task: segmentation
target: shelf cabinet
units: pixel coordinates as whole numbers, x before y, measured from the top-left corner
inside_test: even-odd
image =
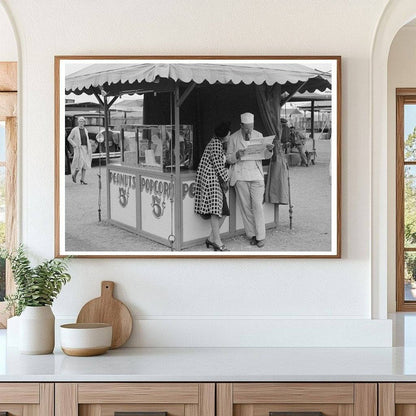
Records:
[[[148,383],[101,383],[0,383],[0,415],[19,416],[194,416],[416,416],[416,383],[325,383]]]
[[[0,383],[0,416],[54,416],[54,383]]]
[[[379,383],[379,416],[416,416],[416,383]]]
[[[57,383],[55,387],[55,416],[110,416],[126,414],[144,416],[215,416],[215,383],[74,383]]]
[[[377,383],[218,383],[217,387],[217,416],[350,416],[377,416]]]

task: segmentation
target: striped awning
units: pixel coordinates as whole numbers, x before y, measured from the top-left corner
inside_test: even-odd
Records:
[[[169,80],[174,83],[178,81],[185,83],[195,82],[197,84],[243,84],[247,85],[254,84],[259,85],[264,84],[269,85],[280,84],[283,92],[292,92],[301,86],[300,92],[312,92],[318,90],[323,91],[331,87],[331,76],[327,74],[304,65],[296,63],[262,64],[229,64],[207,63],[169,63],[159,62],[157,63],[100,63],[91,65],[67,76],[65,80],[65,90],[66,94],[72,93],[79,94],[85,93],[90,94],[99,93],[102,88],[113,93],[127,91],[134,88],[145,89],[163,80]]]

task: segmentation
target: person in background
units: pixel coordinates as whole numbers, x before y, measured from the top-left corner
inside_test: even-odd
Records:
[[[160,133],[156,133],[151,136],[150,148],[154,151],[156,163],[161,165],[162,161],[163,145],[160,137]]]
[[[279,138],[280,134],[275,136],[273,155],[270,160],[265,191],[265,202],[282,205],[289,205],[289,179],[288,164],[286,159],[285,150]],[[290,146],[289,142],[286,143]],[[281,124],[283,127],[284,123]]]
[[[78,117],[78,126],[73,128],[70,133],[68,137],[68,141],[73,147],[74,151],[73,158],[71,166],[72,174],[72,179],[75,184],[76,182],[78,173],[81,171],[81,176],[80,183],[83,185],[88,185],[85,181],[86,170],[91,168],[92,151],[87,129],[85,127],[85,123],[86,121],[84,117]]]
[[[216,127],[214,131],[215,135],[206,146],[197,170],[196,178],[195,201],[194,211],[205,219],[210,219],[211,225],[211,232],[205,243],[207,248],[211,247],[216,251],[229,251],[227,247],[222,243],[220,235],[220,229],[226,217],[230,215],[225,193],[228,189],[228,173],[225,167],[225,154],[223,148],[223,144],[227,142],[230,134],[230,130],[229,123],[223,122]]]
[[[299,131],[293,126],[291,126],[290,129],[290,141],[291,147],[292,149],[296,149],[299,153],[301,160],[301,166],[307,167],[309,166],[307,158],[305,154],[304,147],[307,139],[305,135]]]
[[[192,162],[192,153],[193,149],[192,144],[189,128],[187,128],[184,132],[184,142],[183,153],[181,153],[181,164],[188,168],[191,166]]]
[[[261,248],[265,245],[264,241],[266,236],[263,206],[263,200],[265,188],[262,160],[242,160],[245,150],[248,146],[251,139],[257,139],[263,137],[262,133],[254,130],[254,115],[250,113],[245,113],[240,115],[241,126],[239,130],[232,134],[228,142],[227,153],[227,161],[230,165],[230,185],[235,187],[237,198],[237,202],[241,213],[246,234],[250,241],[250,245],[256,245]],[[266,152],[270,152],[270,157],[273,150],[274,145],[268,145]]]
[[[281,118],[280,120],[281,124],[281,137],[280,142],[282,146],[284,152],[287,153],[290,149],[290,128],[289,130],[288,122],[285,118]]]

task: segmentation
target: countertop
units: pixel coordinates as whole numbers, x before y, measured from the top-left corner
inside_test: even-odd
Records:
[[[0,381],[43,382],[174,382],[225,382],[250,381],[254,382],[291,381],[416,381],[416,347],[377,348],[121,348],[96,357],[69,357],[58,349],[51,355],[22,355],[12,348],[7,349],[5,341],[5,331],[0,331]]]

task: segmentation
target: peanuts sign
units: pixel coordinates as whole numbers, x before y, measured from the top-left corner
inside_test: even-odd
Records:
[[[136,176],[130,174],[119,172],[114,171],[110,171],[110,185],[111,183],[118,188],[119,193],[118,196],[118,200],[121,207],[125,208],[128,204],[130,194],[130,190],[136,190]]]

